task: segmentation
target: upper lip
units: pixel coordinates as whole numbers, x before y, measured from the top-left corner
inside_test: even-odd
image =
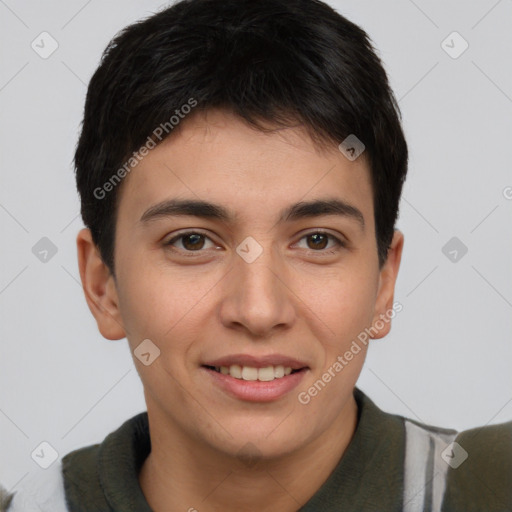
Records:
[[[257,356],[246,354],[234,354],[205,362],[202,366],[208,366],[219,367],[223,366],[228,367],[232,365],[249,366],[249,367],[262,368],[270,366],[280,366],[289,367],[293,370],[298,370],[307,367],[307,364],[296,359],[284,355],[276,354]]]

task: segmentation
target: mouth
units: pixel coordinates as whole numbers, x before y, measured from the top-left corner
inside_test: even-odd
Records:
[[[204,365],[203,367],[209,370],[241,380],[248,381],[253,381],[270,382],[276,379],[281,379],[289,375],[306,370],[306,367],[294,369],[292,367],[280,365],[273,366],[273,365],[259,368],[250,366],[243,366],[236,364],[228,366],[214,366]]]
[[[282,397],[298,386],[310,368],[303,362],[283,356],[272,355],[260,358],[241,354],[207,362],[201,366],[207,375],[214,387],[240,400],[254,402],[268,402]]]

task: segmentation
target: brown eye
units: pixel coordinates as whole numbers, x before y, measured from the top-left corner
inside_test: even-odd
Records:
[[[322,233],[316,233],[314,234],[309,235],[305,238],[307,238],[313,242],[309,245],[309,248],[316,249],[323,249],[327,246],[328,240],[328,236]]]
[[[179,250],[182,250],[188,252],[197,252],[209,247],[205,247],[206,241],[210,240],[211,246],[212,248],[214,245],[209,238],[205,235],[201,233],[197,232],[186,232],[179,235],[166,242],[165,246],[171,246]]]
[[[204,245],[204,236],[199,234],[190,234],[182,237],[183,241],[182,243],[184,247],[188,250],[194,250],[201,249]]]
[[[321,231],[315,231],[317,232],[310,233],[302,237],[299,243],[303,240],[306,240],[306,247],[302,247],[321,254],[330,254],[336,252],[342,248],[347,247],[344,241],[329,233]],[[330,241],[334,244],[329,245]]]

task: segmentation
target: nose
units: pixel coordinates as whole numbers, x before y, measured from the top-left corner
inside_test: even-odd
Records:
[[[288,274],[278,255],[273,252],[270,246],[266,246],[255,260],[245,259],[237,253],[234,257],[234,267],[229,275],[220,310],[221,321],[227,328],[236,329],[249,333],[252,337],[265,338],[272,336],[277,330],[288,330],[296,319],[296,311],[293,300],[294,295],[289,282]]]

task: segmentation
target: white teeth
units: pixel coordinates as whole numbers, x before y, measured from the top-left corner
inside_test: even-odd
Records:
[[[261,368],[257,371],[258,375],[258,380],[263,381],[270,381],[274,380],[275,376],[274,368],[272,366],[268,366],[270,367]]]
[[[229,367],[225,366],[217,367],[216,368],[221,374],[248,381],[271,381],[275,379],[290,375],[292,372],[292,367],[285,367],[281,365],[275,366],[270,366],[262,368],[249,367],[249,366],[232,365]]]
[[[229,368],[229,374],[233,377],[238,379],[242,379],[242,367],[238,365],[231,365]]]
[[[242,369],[242,379],[248,381],[253,381],[258,380],[258,369],[256,368],[244,366]]]

